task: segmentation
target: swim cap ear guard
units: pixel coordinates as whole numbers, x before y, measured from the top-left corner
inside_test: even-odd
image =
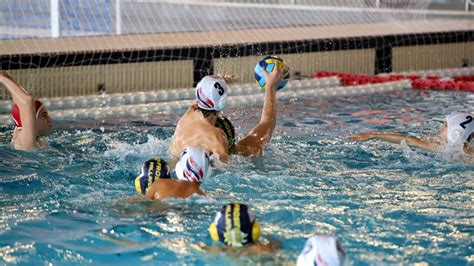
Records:
[[[135,180],[135,188],[137,192],[142,194],[146,194],[149,188],[151,187],[155,180],[160,179],[170,179],[171,177],[170,173],[170,169],[166,161],[160,158],[154,158],[149,160],[144,163],[141,169],[141,173]]]
[[[254,243],[258,241],[260,237],[260,225],[255,219],[252,224],[252,237],[251,242]],[[211,223],[209,227],[209,232],[211,237],[213,241],[220,241],[218,232],[217,227],[218,226],[214,223]]]
[[[257,242],[260,237],[260,225],[251,215],[246,205],[237,203],[229,204],[223,206],[219,212],[217,212],[214,222],[209,225],[209,232],[213,241],[219,241],[226,245],[234,247],[241,247],[244,245]]]
[[[463,132],[461,130],[457,129],[453,129],[449,131],[448,136],[448,142],[451,143],[462,142],[462,138]]]

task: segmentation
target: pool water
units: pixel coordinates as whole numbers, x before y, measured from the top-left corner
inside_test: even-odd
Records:
[[[57,124],[50,140],[53,151],[22,152],[13,150],[9,146],[11,127],[0,127],[0,207],[0,264],[114,264],[127,265],[150,264],[261,264],[276,265],[295,261],[309,235],[330,233],[336,236],[345,248],[350,265],[365,265],[427,263],[438,265],[464,265],[473,263],[474,186],[474,166],[469,166],[447,156],[379,141],[352,143],[345,140],[350,134],[366,131],[387,131],[409,133],[434,139],[442,124],[434,120],[457,110],[474,111],[474,95],[465,93],[409,91],[384,94],[318,99],[291,99],[278,102],[278,122],[271,144],[262,158],[231,157],[231,163],[216,171],[201,187],[209,194],[207,198],[196,196],[186,200],[169,200],[164,205],[131,199],[136,195],[133,183],[142,162],[154,156],[167,157],[167,149],[180,113],[151,114],[146,117],[120,117],[104,121],[81,121]],[[284,248],[274,255],[255,257],[238,257],[200,251],[196,245],[212,245],[207,229],[221,205],[234,201],[249,204],[262,227],[264,237],[271,236],[282,242]],[[243,108],[231,108],[224,113],[233,121],[240,138],[258,121],[261,106],[247,106]],[[111,238],[126,241],[123,245],[113,242]]]

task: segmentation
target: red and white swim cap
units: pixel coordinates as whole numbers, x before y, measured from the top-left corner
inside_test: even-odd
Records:
[[[199,108],[207,110],[216,111],[222,111],[226,103],[227,93],[228,88],[226,82],[221,78],[217,76],[205,76],[197,85],[195,95]]]
[[[12,107],[11,114],[13,120],[17,128],[22,128],[21,118],[20,113],[20,109],[18,105],[16,104],[15,103]],[[37,119],[41,110],[44,106],[42,102],[38,100],[35,100],[36,118]]]
[[[335,238],[330,236],[324,235],[318,235],[312,237],[308,239],[305,245],[303,250],[299,256],[297,260],[297,266],[315,265],[338,266],[343,265],[345,260],[345,255],[344,251],[340,245]]]
[[[189,147],[184,150],[182,154],[180,159],[176,165],[175,169],[177,177],[181,180],[200,183],[211,174],[211,169],[210,164],[209,157],[205,150],[201,148],[195,147]]]

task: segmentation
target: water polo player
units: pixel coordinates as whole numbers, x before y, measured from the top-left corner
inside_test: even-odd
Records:
[[[135,179],[135,187],[138,193],[146,195],[148,191],[151,187],[154,182],[159,179],[171,179],[171,172],[167,162],[160,158],[152,158],[144,163],[142,166],[140,175]]]
[[[146,199],[163,200],[167,198],[186,198],[194,194],[205,195],[205,194],[200,188],[201,183],[208,177],[210,176],[211,172],[209,157],[204,149],[196,147],[189,147],[184,150],[175,168],[176,174],[179,180],[170,179],[168,174],[165,174],[166,171],[162,170],[153,172],[151,171],[155,178],[149,176],[145,179],[138,177],[139,181],[135,181],[137,192],[144,194]],[[161,178],[156,178],[157,174],[159,174]],[[145,171],[146,176],[150,171]]]
[[[260,226],[250,211],[247,205],[236,203],[224,205],[217,213],[209,228],[210,235],[213,241],[223,243],[225,251],[236,251],[236,248],[246,248],[242,250],[238,250],[238,252],[251,253],[255,253],[272,252],[281,248],[281,243],[271,238],[269,244],[264,244],[259,241],[260,237]],[[205,249],[211,250],[215,249],[215,247],[206,247]]]
[[[405,141],[407,145],[416,147],[431,151],[437,152],[441,151],[444,146],[447,145],[462,147],[465,153],[472,155],[474,154],[474,123],[472,115],[465,113],[453,113],[445,117],[446,118],[445,122],[440,131],[440,141],[431,141],[412,136],[394,133],[360,133],[349,137],[348,139],[352,141],[366,141],[372,139],[378,139],[398,144]]]
[[[14,130],[11,143],[16,150],[30,150],[36,148],[48,147],[47,143],[41,140],[40,137],[49,135],[52,124],[52,120],[42,102],[36,100],[5,71],[0,71],[0,83],[4,85],[11,95],[13,102],[11,115],[16,127]]]
[[[188,110],[178,122],[172,141],[170,148],[170,154],[175,158],[179,156],[186,147],[200,147],[205,149],[211,153],[218,155],[221,161],[227,162],[228,158],[228,146],[226,136],[221,129],[214,127],[219,113],[224,108],[226,100],[228,87],[222,78],[215,76],[206,76],[197,84],[196,93],[197,103],[189,107]]]
[[[276,121],[276,89],[280,85],[282,78],[281,69],[277,67],[270,73],[263,69],[262,70],[267,81],[265,87],[265,99],[260,121],[249,133],[246,137],[234,145],[235,137],[232,125],[227,119],[219,116],[219,112],[223,110],[226,102],[226,96],[228,89],[225,80],[217,76],[206,76],[199,82],[196,88],[196,97],[197,103],[191,106],[188,110],[178,122],[172,141],[170,148],[170,153],[172,157],[177,157],[185,147],[193,146],[202,147],[211,153],[219,156],[219,160],[227,163],[229,152],[246,156],[261,155],[263,150],[264,145],[270,141]],[[223,124],[221,128],[215,127]],[[232,128],[231,130],[226,130],[226,128]]]
[[[297,260],[297,266],[311,266],[318,265],[335,266],[339,266],[344,265],[346,260],[346,256],[344,250],[338,241],[333,237],[325,235],[317,235],[319,236],[314,236],[308,239],[302,251]]]

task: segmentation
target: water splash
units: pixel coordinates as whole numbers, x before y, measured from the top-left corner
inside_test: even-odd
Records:
[[[125,161],[129,156],[150,157],[160,156],[166,158],[168,152],[168,148],[171,142],[171,139],[160,139],[151,135],[147,135],[147,141],[143,143],[137,143],[131,144],[123,142],[118,142],[114,144],[115,147],[105,152],[104,155],[106,157],[110,157],[118,159],[121,161]]]

